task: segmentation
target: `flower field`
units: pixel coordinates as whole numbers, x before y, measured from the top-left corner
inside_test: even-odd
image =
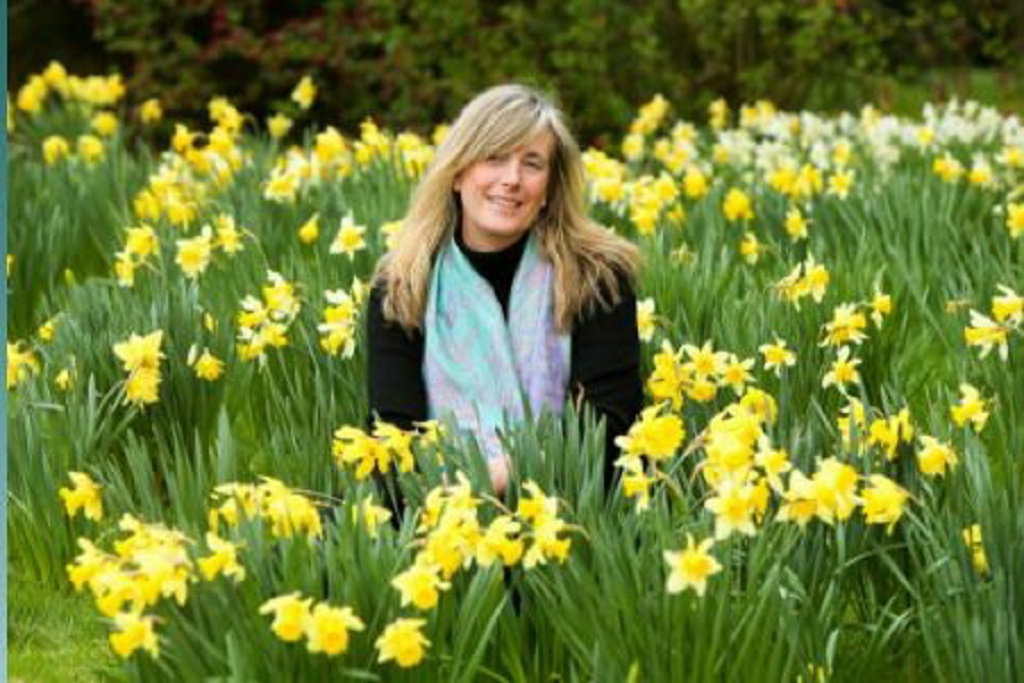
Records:
[[[589,413],[539,421],[506,436],[516,471],[508,494],[495,498],[476,445],[432,422],[413,433],[366,421],[362,317],[369,279],[400,223],[411,190],[446,130],[394,133],[367,121],[355,132],[306,118],[318,84],[305,78],[269,118],[259,119],[217,98],[203,126],[175,122],[154,99],[137,102],[116,77],[75,77],[55,63],[15,91],[9,110],[8,392],[10,562],[54,592],[88,593],[129,680],[598,680],[859,681],[875,675],[894,680],[1009,681],[1024,677],[1024,123],[971,102],[931,106],[911,121],[866,106],[854,115],[778,111],[771,103],[711,105],[706,122],[679,121],[660,95],[643,106],[615,149],[585,151],[592,215],[641,246],[645,260],[637,291],[647,408],[618,445],[617,480],[605,490],[603,434]],[[400,517],[384,501],[394,486],[408,502]]]

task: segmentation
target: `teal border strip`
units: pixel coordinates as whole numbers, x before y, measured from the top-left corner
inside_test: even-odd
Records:
[[[0,397],[0,408],[3,418],[0,422],[0,484],[4,493],[0,509],[0,555],[2,555],[2,566],[0,574],[0,632],[4,636],[0,645],[0,670],[6,678],[7,666],[7,632],[8,628],[7,611],[8,553],[7,530],[7,395],[6,385]],[[7,101],[6,97],[0,109],[3,115],[4,134],[0,146],[0,246],[5,257],[7,253],[7,199],[8,191],[7,136],[6,128],[7,110]],[[0,77],[3,83],[3,88],[7,93],[7,48],[8,44],[7,7],[7,0],[0,0],[3,12],[0,16],[0,33],[3,37],[4,48],[0,60]],[[6,264],[2,269],[5,295],[2,299],[2,328],[5,341],[7,337],[7,287]],[[6,378],[7,359],[6,344],[0,354],[0,368]]]

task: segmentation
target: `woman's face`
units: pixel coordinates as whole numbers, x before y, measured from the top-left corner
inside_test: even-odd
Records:
[[[512,245],[530,228],[539,212],[546,202],[547,190],[555,144],[554,134],[546,130],[512,150],[476,161],[456,175],[454,187],[459,196],[462,212],[462,238],[466,245],[476,251],[498,251]]]

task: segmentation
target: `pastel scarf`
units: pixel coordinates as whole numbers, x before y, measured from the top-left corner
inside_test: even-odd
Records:
[[[507,420],[522,420],[527,409],[535,417],[545,410],[560,414],[566,397],[570,360],[570,336],[559,334],[555,327],[552,265],[541,257],[535,235],[530,234],[512,283],[507,320],[491,285],[480,275],[452,239],[440,250],[433,269],[424,322],[425,342],[423,368],[430,418],[447,421],[473,434],[486,457],[496,458],[503,452],[498,433]]]

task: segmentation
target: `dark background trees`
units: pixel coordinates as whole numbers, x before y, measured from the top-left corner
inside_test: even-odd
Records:
[[[521,0],[513,3],[482,0],[125,0],[12,0],[9,4],[9,79],[12,89],[56,58],[77,75],[118,70],[124,74],[134,101],[156,95],[176,118],[199,118],[208,99],[223,94],[245,110],[262,116],[286,99],[300,76],[312,73],[320,89],[313,118],[351,129],[369,115],[390,128],[425,128],[449,117],[478,90],[496,82],[519,79],[556,91],[587,143],[598,141],[602,132],[621,129],[639,105],[660,91],[684,117],[702,117],[708,103],[719,94],[733,103],[767,97],[784,107],[851,108],[872,100],[890,105],[906,83],[919,85],[936,97],[969,90],[969,79],[981,69],[993,97],[1009,107],[1020,102],[1012,92],[1024,66],[1024,4],[1018,0],[879,1],[863,0],[656,0],[641,3],[606,0]]]

